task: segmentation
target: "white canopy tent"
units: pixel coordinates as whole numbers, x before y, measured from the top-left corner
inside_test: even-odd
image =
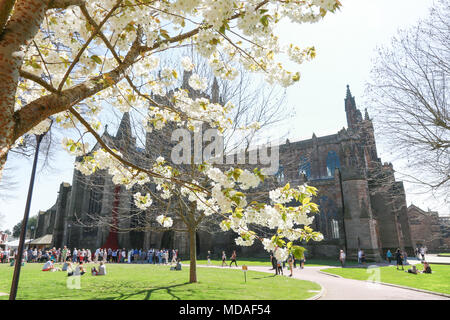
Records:
[[[11,248],[15,249],[18,248],[19,244],[19,239],[16,240],[4,243],[5,247],[7,248]],[[28,245],[30,243],[31,239],[25,239],[25,245]]]

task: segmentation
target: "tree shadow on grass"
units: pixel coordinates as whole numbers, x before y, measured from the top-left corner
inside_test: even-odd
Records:
[[[273,278],[277,276],[274,274],[269,275],[260,277],[252,277],[251,280],[255,280],[254,279],[256,280],[258,279]],[[250,278],[249,279],[250,281]]]
[[[141,300],[150,300],[152,293],[159,290],[166,290],[168,294],[177,300],[181,300],[181,298],[175,295],[175,294],[172,290],[173,288],[185,286],[190,284],[188,281],[184,283],[168,286],[158,287],[151,289],[140,290],[132,293],[123,294],[125,293],[120,293],[119,292],[117,296],[109,297],[102,297],[101,300],[123,300],[132,299],[133,296],[137,296],[146,293],[145,297]],[[98,300],[94,298],[90,300]],[[163,300],[167,300],[169,299],[165,299]]]

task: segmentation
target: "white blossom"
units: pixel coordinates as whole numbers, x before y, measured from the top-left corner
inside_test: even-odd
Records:
[[[165,228],[169,228],[173,225],[173,221],[172,218],[163,215],[159,215],[156,219],[158,223],[159,223]]]

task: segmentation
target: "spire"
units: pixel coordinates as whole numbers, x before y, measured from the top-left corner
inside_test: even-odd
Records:
[[[365,109],[365,115],[364,119],[366,120],[370,120],[370,118],[366,107]]]
[[[218,82],[216,77],[214,77],[213,84],[212,83],[211,98],[211,102],[216,103],[220,103],[220,98],[219,87]]]
[[[346,88],[347,86],[346,99],[348,99],[352,97],[351,94],[351,93],[348,83],[347,85]]]
[[[131,132],[131,125],[129,112],[125,112],[122,117],[116,136],[116,139],[121,140],[129,139],[132,137]]]
[[[350,90],[349,85],[347,85],[347,89],[345,101],[345,109],[347,116],[347,123],[349,128],[353,128],[357,125],[356,124],[362,121],[362,116],[361,112],[357,109],[355,101],[354,96],[351,95],[351,91]]]
[[[188,89],[190,88],[189,83],[189,78],[191,77],[192,73],[192,71],[184,71],[183,74],[183,79],[182,86],[180,86],[184,89]]]

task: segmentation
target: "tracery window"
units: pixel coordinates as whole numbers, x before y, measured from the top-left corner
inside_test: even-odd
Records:
[[[332,238],[335,239],[339,239],[340,235],[339,234],[339,225],[337,220],[335,219],[331,219],[331,224]]]
[[[299,175],[302,174],[303,174],[309,179],[311,175],[311,164],[305,156],[301,156],[300,158],[299,165]]]
[[[327,166],[327,175],[330,176],[334,176],[334,173],[336,168],[340,168],[340,163],[339,158],[335,151],[329,151],[328,153],[326,162]]]
[[[285,179],[284,173],[284,169],[283,165],[280,165],[279,168],[278,172],[275,175],[277,179],[278,183],[284,183]]]

